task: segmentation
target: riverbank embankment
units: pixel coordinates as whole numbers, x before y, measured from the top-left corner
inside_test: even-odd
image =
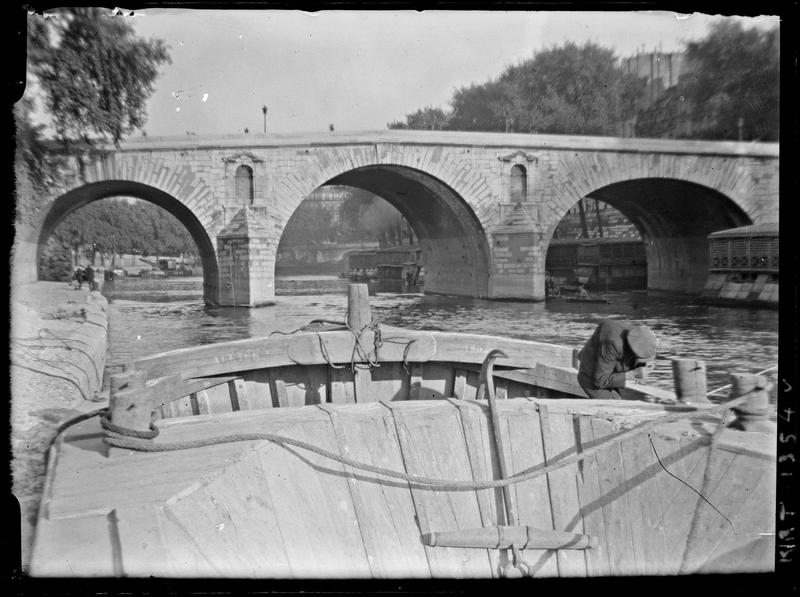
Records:
[[[107,405],[107,396],[101,394],[108,342],[108,302],[100,293],[73,289],[67,282],[35,282],[12,287],[11,298],[10,372],[11,393],[12,491],[20,503],[22,564],[24,569],[28,561],[44,480],[47,449],[59,425],[75,416]]]

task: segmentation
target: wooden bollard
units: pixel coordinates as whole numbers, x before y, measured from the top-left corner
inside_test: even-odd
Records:
[[[152,401],[145,385],[145,375],[143,371],[133,371],[111,376],[109,383],[110,388],[109,407],[111,422],[115,425],[139,431],[148,431],[150,427],[152,411]],[[114,454],[122,449],[112,448],[109,454]]]
[[[676,396],[681,403],[709,403],[707,396],[708,392],[707,388],[706,367],[705,362],[697,360],[672,358],[670,359],[672,363],[673,377]]]
[[[597,546],[597,541],[594,536],[554,530],[537,528],[529,526],[493,526],[479,528],[432,532],[422,534],[422,542],[427,546],[499,549],[517,548],[522,549],[560,549],[583,550]]]
[[[732,409],[736,415],[736,419],[728,424],[729,428],[747,431],[774,432],[777,424],[768,419],[770,409],[768,392],[772,385],[765,377],[761,375],[734,373],[731,377],[731,399],[741,398],[745,395],[749,396],[744,403],[737,406]]]
[[[367,284],[350,284],[348,287],[348,304],[347,321],[349,326],[357,332],[361,330],[366,326],[370,324],[372,319],[369,301],[368,288]]]

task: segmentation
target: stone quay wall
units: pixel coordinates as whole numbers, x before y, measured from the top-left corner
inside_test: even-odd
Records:
[[[20,503],[21,530],[20,541],[23,571],[28,561],[45,477],[47,451],[59,425],[80,414],[107,406],[107,397],[102,392],[108,340],[108,302],[98,291],[75,290],[67,282],[37,282],[12,286],[11,297],[10,374],[11,396],[12,492]]]

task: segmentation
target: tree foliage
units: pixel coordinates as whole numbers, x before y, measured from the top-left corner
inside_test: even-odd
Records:
[[[126,253],[147,255],[197,255],[197,248],[189,233],[177,218],[162,208],[145,201],[130,202],[120,197],[95,201],[71,213],[58,225],[48,242],[48,252],[73,254],[80,260],[94,260],[95,254]]]
[[[312,201],[303,201],[291,217],[284,230],[284,236],[298,242],[306,243],[329,242],[337,240],[340,235],[338,227],[334,223],[333,214],[318,202]]]
[[[571,42],[536,53],[531,58],[506,68],[495,79],[455,89],[448,110],[426,108],[407,115],[405,121],[389,123],[388,128],[430,129],[433,122],[442,123],[441,128],[448,130],[601,135],[619,135],[619,123],[636,120],[636,135],[650,137],[681,137],[715,139],[738,139],[740,132],[744,140],[775,141],[779,139],[780,61],[780,33],[777,27],[771,30],[747,29],[737,20],[725,20],[712,25],[706,38],[686,45],[686,68],[677,85],[668,89],[653,102],[640,102],[646,90],[646,80],[625,72],[611,50],[592,43],[580,46]]]
[[[127,135],[144,125],[146,118],[146,101],[152,93],[159,66],[170,61],[166,46],[162,40],[145,41],[137,38],[132,27],[124,17],[99,8],[72,8],[48,13],[49,18],[44,19],[37,15],[30,15],[28,43],[29,71],[35,78],[42,92],[43,107],[51,118],[56,138],[65,143],[80,141],[90,145],[99,141],[117,144]]]
[[[739,21],[722,21],[712,26],[709,35],[702,40],[688,44],[686,52],[689,63],[688,73],[678,83],[689,104],[693,122],[698,123],[696,136],[714,139],[738,139],[740,118],[742,126],[742,137],[749,140],[776,141],[779,137],[780,61],[780,28],[765,31],[755,28],[745,29]]]
[[[389,129],[439,130],[447,129],[448,124],[449,114],[442,109],[430,106],[428,106],[407,115],[405,121],[395,121],[387,125]]]
[[[454,90],[449,112],[428,107],[406,116],[405,123],[391,123],[388,128],[431,128],[431,122],[443,122],[441,128],[450,130],[524,132],[579,134],[612,134],[616,122],[632,114],[636,97],[643,84],[620,68],[612,50],[590,42],[581,46],[569,43],[537,53],[530,59],[506,68],[497,78],[481,84],[474,84]]]

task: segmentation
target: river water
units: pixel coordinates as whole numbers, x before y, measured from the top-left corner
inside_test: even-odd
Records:
[[[372,315],[379,323],[416,329],[455,331],[505,336],[580,347],[591,334],[600,318],[621,317],[649,325],[659,337],[659,354],[648,383],[673,390],[670,356],[697,359],[706,362],[709,391],[728,384],[730,371],[756,373],[778,364],[778,311],[710,306],[682,295],[650,292],[606,292],[608,304],[549,301],[545,302],[497,301],[424,294],[419,290],[404,293],[398,284],[369,284]],[[131,361],[144,355],[202,344],[267,335],[276,330],[293,331],[314,318],[343,319],[346,309],[348,280],[328,275],[289,275],[276,277],[275,305],[258,308],[207,308],[202,301],[202,277],[176,277],[156,279],[124,278],[106,283],[103,292],[110,304],[110,321],[108,370],[113,373]]]

